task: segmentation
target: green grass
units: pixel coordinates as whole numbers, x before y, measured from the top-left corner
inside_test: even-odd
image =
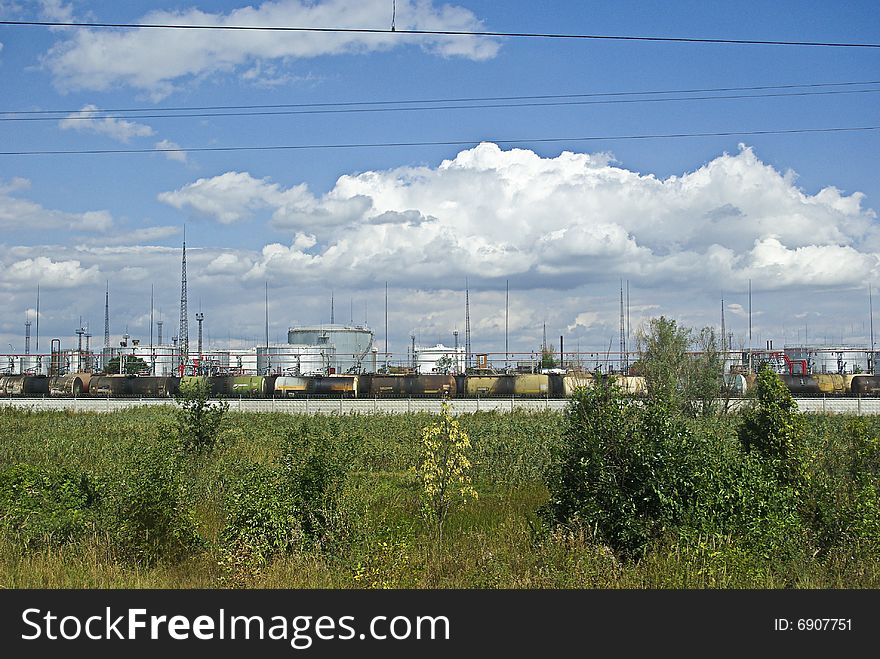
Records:
[[[193,515],[201,546],[176,562],[138,563],[120,553],[114,529],[100,522],[89,532],[66,541],[25,546],[10,523],[11,511],[0,509],[0,588],[209,588],[232,585],[263,588],[880,588],[880,560],[876,543],[849,541],[845,528],[826,552],[808,544],[784,558],[768,560],[744,549],[731,537],[707,536],[683,540],[673,534],[654,543],[639,560],[623,561],[587,531],[542,530],[536,512],[549,498],[542,476],[562,438],[563,415],[554,412],[498,414],[485,412],[458,417],[472,444],[473,481],[480,498],[453,509],[444,528],[444,546],[434,546],[432,530],[420,515],[419,485],[413,468],[418,464],[420,430],[436,418],[426,414],[313,417],[229,412],[219,448],[213,455],[180,459],[181,497]],[[319,441],[329,445],[334,459],[345,460],[345,477],[332,519],[339,536],[333,545],[322,548],[295,541],[252,569],[231,576],[221,567],[223,530],[228,521],[230,488],[243,465],[261,464],[284,475],[284,462],[311,451]],[[0,410],[0,471],[17,464],[65,468],[86,474],[109,493],[126,474],[122,465],[174,435],[174,409],[144,408],[105,414]],[[857,460],[840,438],[850,436],[847,417],[809,416],[808,440],[817,474],[825,473],[822,496],[827,505],[848,505],[855,500],[835,475],[858,468],[862,481],[877,486],[879,465],[863,451]],[[697,431],[719,443],[735,441],[736,417],[697,422]],[[880,433],[880,419],[866,419],[864,445],[871,449]],[[873,512],[863,507],[853,509],[863,527]]]

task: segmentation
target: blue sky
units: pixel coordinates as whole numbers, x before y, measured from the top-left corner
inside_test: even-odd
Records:
[[[793,342],[804,325],[813,337],[867,342],[867,285],[878,281],[879,131],[666,139],[505,143],[510,140],[656,134],[880,126],[879,85],[812,87],[762,92],[853,92],[760,98],[267,116],[94,119],[102,109],[143,108],[147,115],[171,107],[337,103],[657,91],[880,81],[880,49],[505,38],[446,38],[289,33],[123,30],[0,26],[0,112],[64,110],[49,121],[0,121],[0,151],[136,149],[463,141],[461,145],[405,147],[87,155],[0,155],[0,345],[22,349],[25,314],[33,318],[36,284],[41,286],[41,348],[54,336],[71,346],[80,316],[102,334],[104,282],[111,281],[111,333],[148,337],[150,285],[169,328],[178,323],[179,247],[186,224],[191,311],[201,305],[210,342],[248,344],[263,334],[263,289],[270,284],[270,338],[283,340],[290,324],[328,322],[330,290],[335,293],[337,319],[368,320],[382,346],[384,281],[390,290],[389,344],[403,353],[412,332],[424,343],[452,342],[452,329],[464,329],[463,280],[471,283],[473,347],[482,351],[503,350],[505,281],[511,284],[510,346],[527,352],[539,345],[544,321],[552,338],[564,334],[567,347],[602,350],[617,336],[619,281],[629,279],[633,324],[662,313],[695,327],[718,323],[722,295],[736,344],[747,336],[746,290],[752,279],[754,344]],[[397,28],[879,43],[880,19],[873,2],[441,2],[397,1]],[[391,24],[391,1],[253,2],[71,2],[0,1],[0,20],[183,23],[385,28]]]

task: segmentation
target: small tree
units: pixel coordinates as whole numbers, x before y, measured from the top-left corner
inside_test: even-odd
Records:
[[[435,529],[438,548],[442,543],[443,525],[453,504],[477,498],[477,492],[472,486],[470,474],[471,463],[468,457],[470,442],[468,435],[461,429],[457,420],[452,416],[449,404],[445,399],[441,405],[440,419],[422,429],[422,460],[417,472],[422,485],[421,496],[424,513]]]
[[[646,380],[649,396],[653,401],[661,402],[672,409],[682,409],[685,398],[684,386],[688,379],[689,361],[687,353],[692,334],[688,328],[680,327],[675,320],[662,317],[649,319],[647,327],[640,328],[636,335],[639,353],[639,370]]]
[[[179,407],[177,411],[177,424],[178,432],[184,451],[191,453],[211,453],[216,445],[225,414],[228,410],[228,404],[225,400],[209,401],[210,388],[206,379],[200,378],[182,380],[176,400]]]
[[[556,368],[558,365],[554,349],[552,345],[547,347],[542,348],[541,355],[541,360],[540,364],[541,368]]]
[[[133,375],[141,373],[149,372],[149,367],[145,361],[141,358],[133,355],[127,355],[125,361],[124,374]],[[120,374],[120,357],[117,356],[108,361],[104,371],[108,374]]]
[[[724,354],[719,347],[714,328],[705,326],[695,338],[695,347],[698,353],[690,358],[690,372],[686,389],[687,402],[693,415],[712,416],[718,411],[719,403],[724,387],[723,375],[724,371]]]
[[[738,432],[740,441],[746,450],[756,452],[775,474],[780,483],[797,488],[803,483],[806,465],[806,458],[804,442],[805,432],[805,423],[789,390],[768,364],[763,363],[757,377],[755,403],[744,412],[743,423]]]

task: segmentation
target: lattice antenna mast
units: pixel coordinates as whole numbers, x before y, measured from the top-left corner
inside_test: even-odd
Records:
[[[330,323],[331,325],[335,324],[335,314],[334,297],[334,293],[332,289],[331,290],[331,306]]]
[[[186,257],[185,226],[182,250],[181,285],[180,314],[178,341],[180,360],[181,365],[185,365],[188,361],[189,354],[188,347],[188,323],[187,290]]]
[[[726,332],[724,310],[724,300],[722,297],[721,302],[721,343],[722,351],[726,351]]]
[[[110,335],[109,312],[109,280],[106,284],[105,301],[104,328],[104,348],[110,348]]]
[[[471,358],[471,336],[470,323],[469,300],[469,294],[468,281],[466,277],[466,308],[465,331],[465,363],[466,369],[472,367]]]

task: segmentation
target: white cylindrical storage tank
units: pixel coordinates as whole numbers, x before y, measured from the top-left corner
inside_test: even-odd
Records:
[[[298,327],[289,329],[288,336],[288,343],[292,345],[300,345],[330,347],[335,348],[335,359],[329,366],[338,374],[363,372],[370,369],[371,361],[369,357],[373,342],[373,333],[368,327],[359,325],[352,326],[335,324]]]
[[[417,347],[416,352],[416,363],[420,374],[442,373],[456,374],[464,372],[465,350],[463,346],[459,346],[458,349],[440,344],[433,347]]]
[[[332,345],[328,346],[281,344],[276,345],[257,347],[257,369],[259,374],[269,374],[299,376],[304,375],[326,375],[330,366],[336,362],[336,351]]]
[[[256,348],[250,348],[248,349],[231,349],[228,351],[229,355],[229,372],[236,374],[257,375],[257,357]]]

